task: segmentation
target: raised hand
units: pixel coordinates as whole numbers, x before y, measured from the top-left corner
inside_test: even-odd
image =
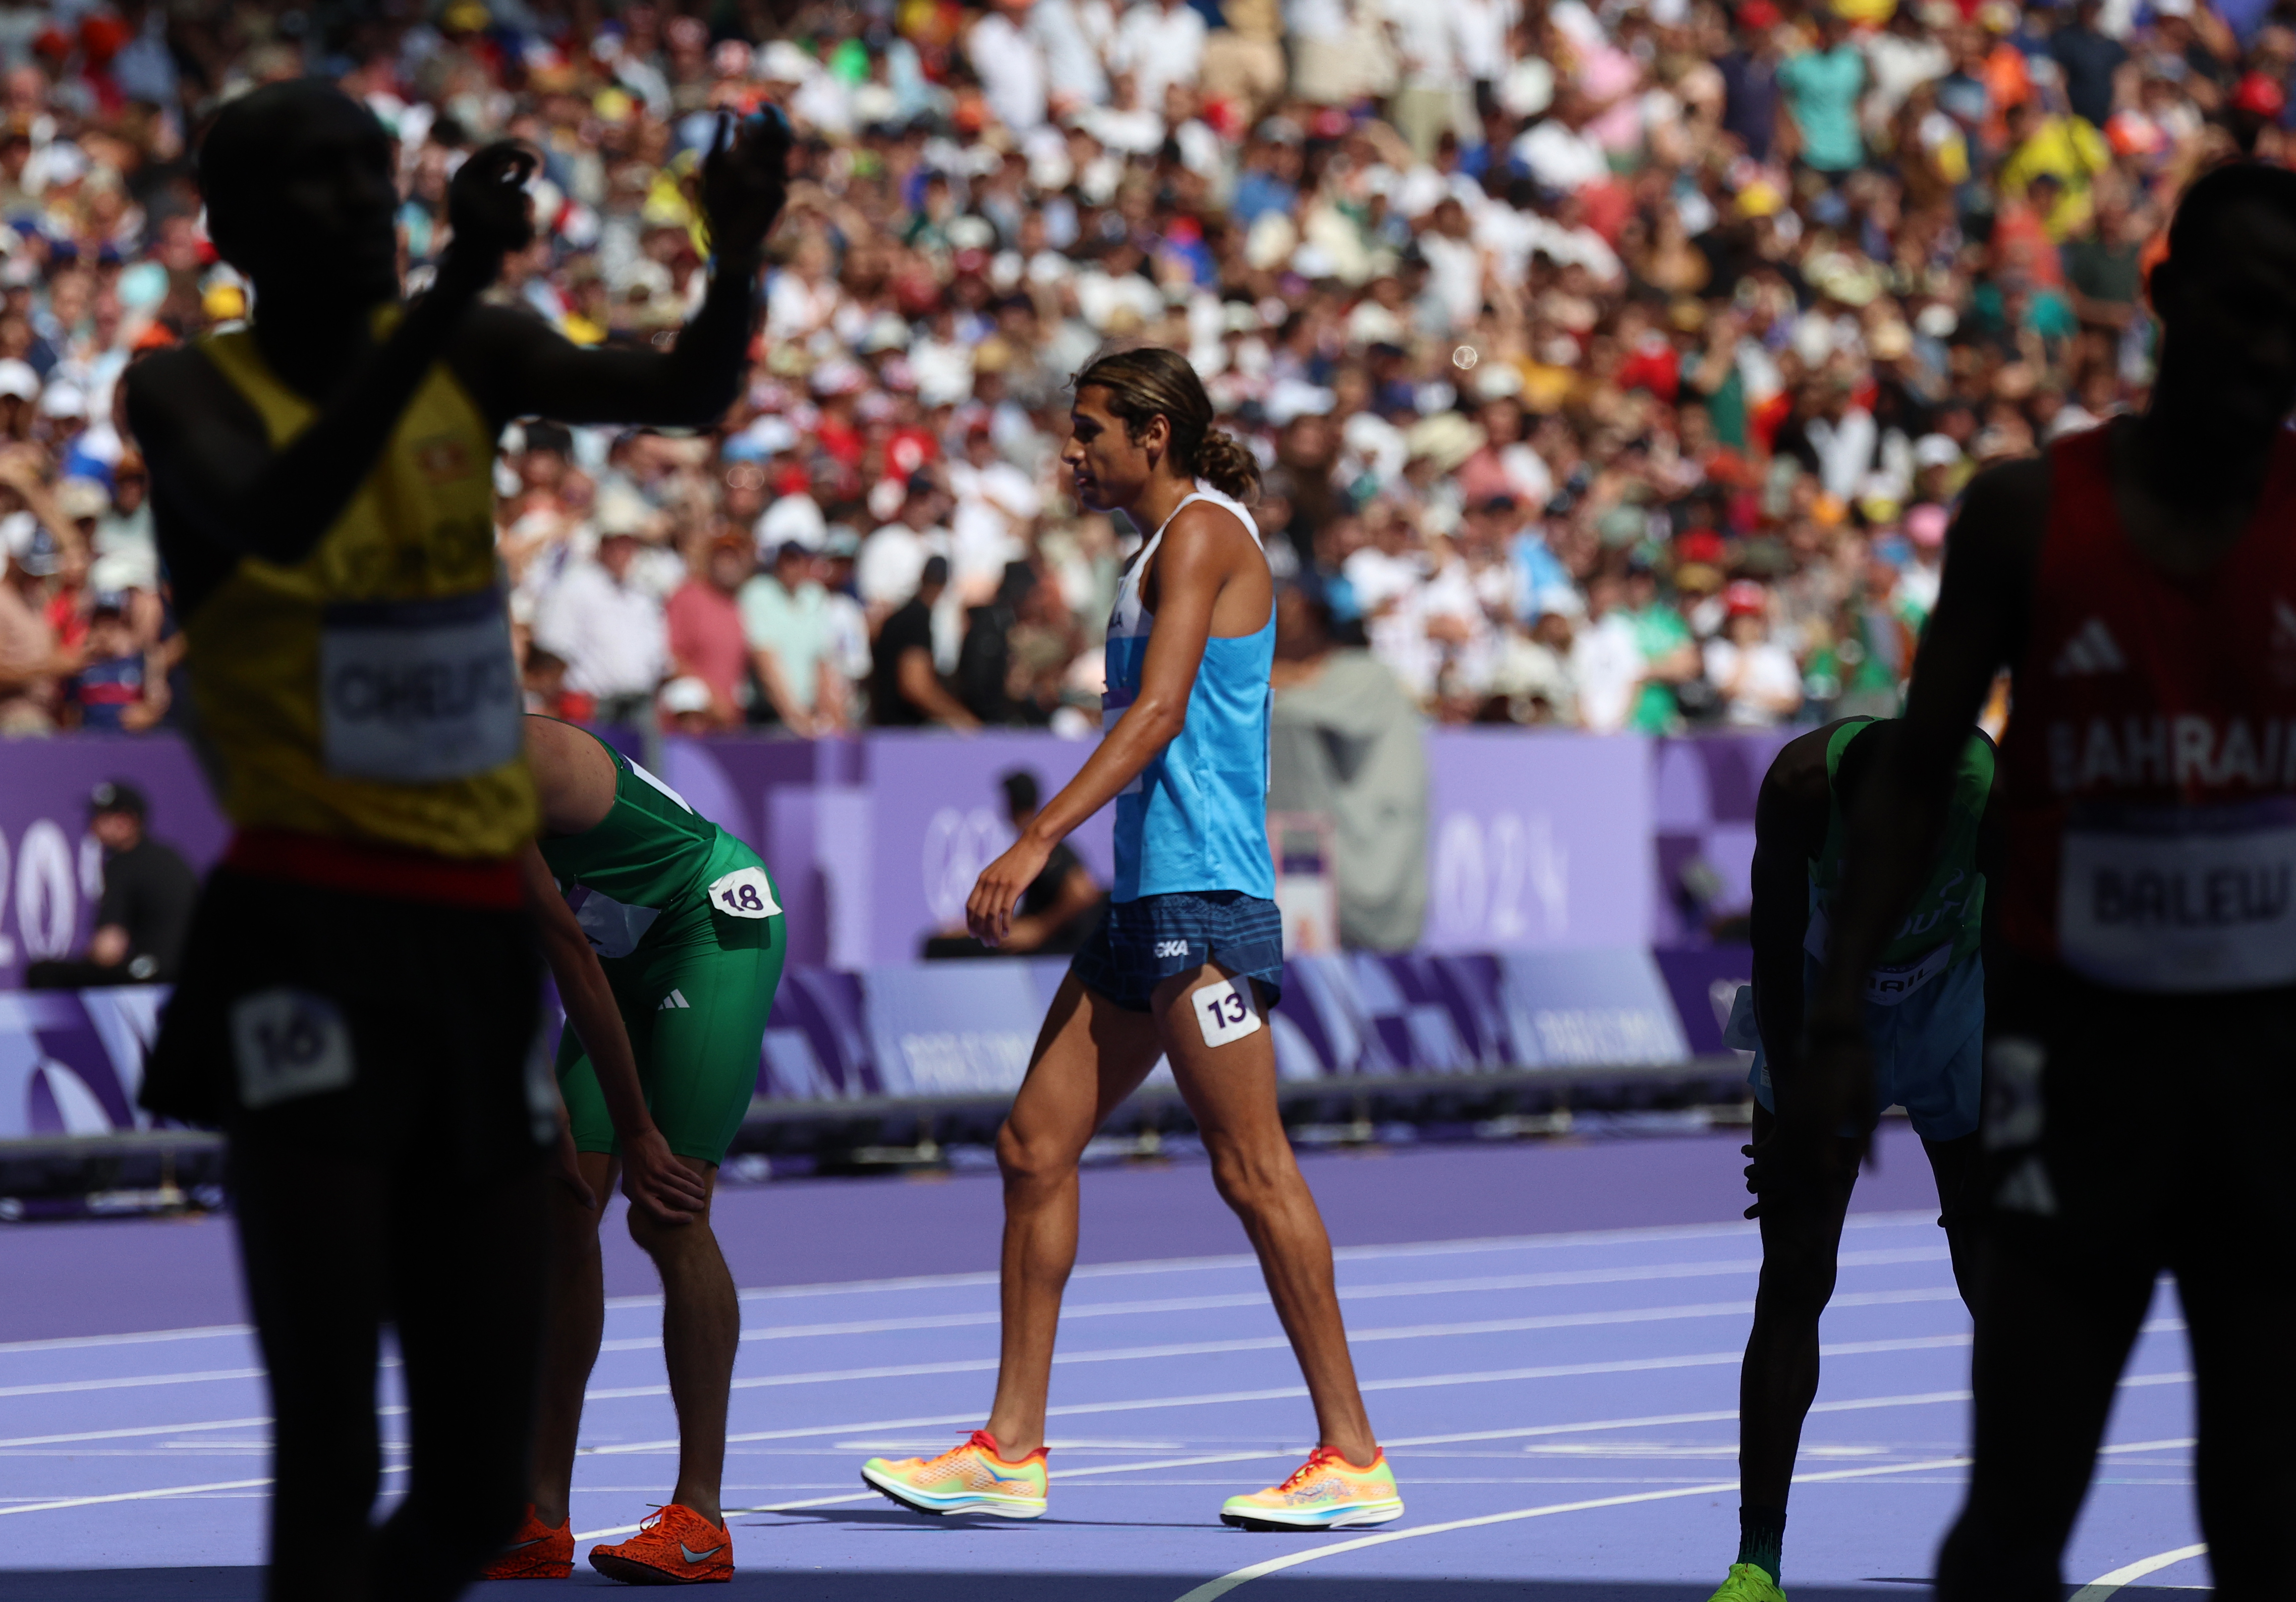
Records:
[[[701,168],[701,200],[712,249],[719,257],[752,264],[783,209],[787,195],[787,156],[794,137],[788,122],[776,109],[767,105],[746,119],[724,116]]]
[[[531,200],[524,187],[539,167],[538,156],[529,147],[515,141],[501,141],[485,147],[465,159],[449,184],[447,208],[453,236],[441,266],[441,276],[484,285],[494,281],[506,255],[525,249],[536,236]]]

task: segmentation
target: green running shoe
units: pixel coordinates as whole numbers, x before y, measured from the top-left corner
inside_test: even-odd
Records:
[[[1750,1562],[1733,1565],[1722,1586],[1714,1593],[1709,1602],[1786,1602],[1786,1596],[1780,1585],[1761,1567]]]

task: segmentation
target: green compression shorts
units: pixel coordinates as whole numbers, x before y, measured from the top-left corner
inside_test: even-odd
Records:
[[[734,918],[698,900],[690,909],[663,913],[644,945],[626,958],[602,960],[628,1034],[651,1114],[675,1154],[714,1164],[721,1163],[750,1107],[760,1069],[762,1040],[786,955],[785,920],[778,913],[765,919]],[[591,1058],[570,1026],[562,1034],[555,1067],[578,1151],[612,1153],[619,1146]],[[713,873],[758,862],[743,846],[737,858],[712,867]]]

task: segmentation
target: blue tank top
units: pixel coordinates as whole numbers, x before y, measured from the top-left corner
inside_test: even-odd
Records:
[[[1266,821],[1275,617],[1272,604],[1268,622],[1250,636],[1210,638],[1191,692],[1185,727],[1116,798],[1114,901],[1181,892],[1234,891],[1272,901],[1275,887]],[[1105,647],[1104,727],[1136,700],[1154,617],[1143,606],[1138,582],[1171,519],[1168,518],[1144,544],[1120,580]],[[1258,528],[1243,506],[1201,481],[1172,514],[1198,501],[1229,511],[1259,544]]]

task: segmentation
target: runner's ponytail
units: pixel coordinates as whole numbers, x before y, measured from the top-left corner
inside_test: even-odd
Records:
[[[1248,505],[1257,501],[1259,492],[1259,463],[1249,448],[1225,429],[1212,429],[1207,432],[1198,450],[1195,472],[1224,494]]]

